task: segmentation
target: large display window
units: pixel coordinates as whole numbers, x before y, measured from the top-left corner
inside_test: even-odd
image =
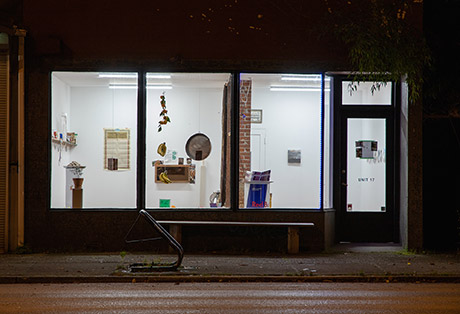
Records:
[[[310,75],[276,74],[253,74],[240,74],[240,85],[240,207],[253,209],[270,207],[275,208],[320,208],[321,192],[322,113],[323,104],[322,97],[323,77],[319,74]]]
[[[137,73],[58,72],[52,72],[51,132],[51,208],[136,208],[136,169],[137,147]],[[73,178],[83,178],[82,187],[74,182]]]
[[[230,81],[230,73],[147,73],[146,89],[147,107],[146,140],[146,208],[196,208],[229,207],[230,199],[222,205],[220,194],[222,184],[221,180],[222,168],[222,141],[224,114],[223,107],[227,105],[223,96]]]
[[[267,74],[255,73],[239,74],[221,73],[164,73],[148,72],[143,74],[122,72],[52,72],[51,127],[51,208],[103,208],[192,209],[319,209],[331,206],[331,172],[329,79],[319,74]],[[138,82],[146,83],[140,91]],[[76,182],[83,177],[83,186]]]

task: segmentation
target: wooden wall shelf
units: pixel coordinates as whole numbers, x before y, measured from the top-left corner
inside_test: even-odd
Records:
[[[159,176],[162,172],[167,171],[167,175],[170,180],[174,183],[190,183],[190,169],[191,165],[163,164],[155,164],[155,183],[163,183],[159,178]]]
[[[54,138],[52,138],[52,142],[57,144],[61,144],[66,146],[73,147],[77,146],[77,144],[76,144],[62,140]]]

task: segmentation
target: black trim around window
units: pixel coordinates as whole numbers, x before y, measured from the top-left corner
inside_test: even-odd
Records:
[[[144,69],[134,69],[132,70],[126,70],[121,72],[133,72],[138,74],[137,81],[138,85],[137,94],[137,149],[136,172],[136,198],[135,207],[131,208],[84,208],[84,210],[104,211],[117,210],[140,210],[146,208],[146,131],[147,122],[146,73],[155,71],[148,71]],[[240,74],[249,72],[230,71],[232,88],[231,103],[231,129],[230,170],[231,174],[230,181],[230,208],[221,208],[222,211],[228,210],[235,211],[251,211],[251,209],[239,208],[239,142],[240,122],[239,118],[240,114]],[[295,212],[304,211],[316,211],[324,209],[324,157],[325,137],[324,133],[325,85],[324,81],[326,73],[322,72],[321,93],[321,109],[320,168],[320,183],[319,207],[315,208],[266,208],[257,211],[291,211]],[[48,159],[50,160],[48,174],[50,184],[48,192],[48,208],[54,210],[65,210],[68,208],[51,208],[51,163],[52,157],[51,150],[52,144],[50,138],[48,141]],[[52,117],[52,73],[56,71],[50,71],[49,76],[49,117]],[[333,120],[332,122],[333,113],[332,76],[327,77],[331,77],[330,108],[331,122],[330,124],[332,137]],[[210,210],[215,211],[215,209],[201,208],[181,208],[180,211],[203,211]],[[60,69],[55,72],[85,72],[100,71],[100,69],[87,69],[80,71],[76,71]],[[48,123],[49,133],[51,135],[51,118]],[[106,72],[120,72],[112,69]],[[331,159],[333,145],[331,141]],[[332,179],[333,169],[331,169],[331,181]]]
[[[145,209],[145,204],[146,174],[146,87],[145,89],[146,81],[146,71],[138,71],[138,96],[137,101],[138,105],[137,108],[138,112],[137,131],[137,175],[136,179],[137,185],[137,195],[136,202],[137,210]]]

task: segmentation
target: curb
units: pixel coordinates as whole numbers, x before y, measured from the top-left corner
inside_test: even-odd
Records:
[[[36,283],[57,284],[84,283],[154,283],[169,282],[174,283],[237,282],[300,282],[311,283],[315,282],[358,283],[362,283],[366,282],[373,283],[460,283],[460,275],[448,276],[397,276],[333,276],[262,276],[240,275],[209,275],[205,276],[195,275],[188,276],[178,275],[161,275],[157,276],[32,276],[28,277],[24,276],[8,276],[0,277],[0,284],[32,284]]]

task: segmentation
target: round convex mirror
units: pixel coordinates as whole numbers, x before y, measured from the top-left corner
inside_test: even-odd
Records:
[[[187,142],[185,147],[187,155],[192,159],[198,161],[203,160],[208,157],[211,151],[211,142],[209,138],[205,134],[201,133],[196,133],[189,138]]]

